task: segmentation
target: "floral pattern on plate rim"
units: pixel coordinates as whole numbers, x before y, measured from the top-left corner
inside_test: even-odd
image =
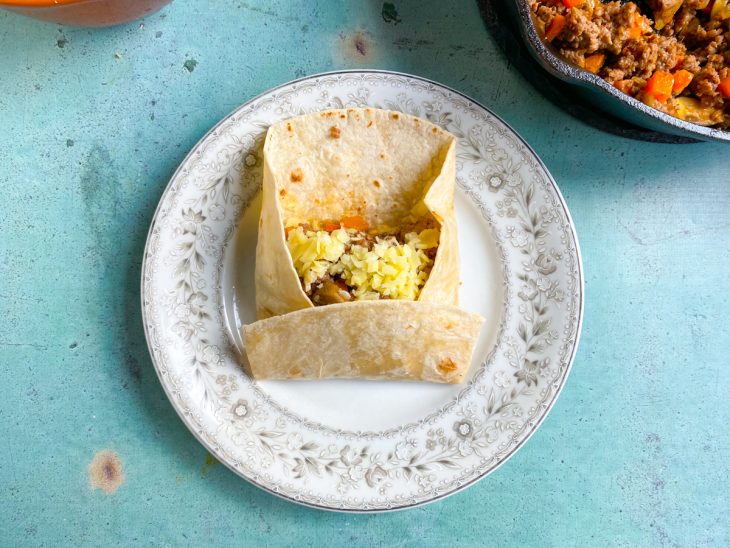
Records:
[[[222,121],[200,141],[178,169],[164,193],[150,229],[143,268],[142,299],[146,335],[155,367],[171,402],[192,432],[227,466],[255,484],[292,501],[330,509],[364,511],[401,508],[431,501],[460,489],[492,471],[531,435],[556,399],[568,373],[577,344],[582,310],[582,277],[577,244],[567,210],[546,169],[518,136],[496,116],[457,92],[420,78],[385,72],[345,72],[315,76],[281,86],[245,104]],[[450,131],[458,138],[457,187],[473,202],[491,228],[499,250],[505,284],[504,309],[498,341],[472,380],[451,402],[417,422],[381,432],[342,432],[297,416],[270,399],[243,373],[228,340],[220,297],[220,279],[224,253],[241,215],[260,190],[262,141],[269,123],[311,111],[369,105],[422,116]],[[173,347],[184,355],[171,357]]]

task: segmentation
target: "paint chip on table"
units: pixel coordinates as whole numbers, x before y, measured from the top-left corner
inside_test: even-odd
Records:
[[[124,476],[121,461],[116,453],[108,450],[103,450],[95,454],[95,455],[88,467],[89,478],[92,488],[96,489],[100,489],[107,494],[113,494],[124,482]]]
[[[349,33],[343,32],[339,34],[339,39],[336,43],[334,52],[337,62],[342,62],[352,65],[365,65],[373,62],[375,58],[375,46],[373,38],[371,34],[362,30],[355,30]]]

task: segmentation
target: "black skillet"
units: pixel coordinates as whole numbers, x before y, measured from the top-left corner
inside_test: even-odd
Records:
[[[487,27],[494,36],[508,59],[532,84],[552,101],[577,118],[601,130],[626,137],[646,141],[666,143],[693,143],[699,140],[730,142],[730,132],[696,125],[668,115],[651,108],[639,101],[622,93],[599,77],[563,61],[542,42],[533,23],[528,0],[478,0],[481,15]]]

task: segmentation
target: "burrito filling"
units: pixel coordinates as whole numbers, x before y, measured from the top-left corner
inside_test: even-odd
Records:
[[[384,227],[370,229],[361,217],[347,217],[339,222],[334,221],[302,223],[287,227],[286,231],[288,248],[305,293],[316,306],[359,300],[393,299],[416,300],[430,273],[439,243],[439,230],[423,223],[411,224],[404,229],[394,230]]]

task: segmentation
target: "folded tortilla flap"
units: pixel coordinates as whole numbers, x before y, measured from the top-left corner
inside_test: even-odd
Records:
[[[252,323],[242,328],[248,358],[253,376],[257,379],[298,379],[353,378],[388,380],[421,380],[443,383],[458,383],[462,381],[470,365],[474,347],[484,320],[480,315],[467,312],[454,306],[412,301],[380,300],[353,302],[306,309]]]
[[[436,218],[440,225],[440,237],[438,250],[428,279],[424,285],[419,296],[419,301],[432,303],[458,305],[458,294],[460,282],[460,265],[457,228],[454,206],[454,187],[456,175],[455,145],[453,141],[441,167],[441,172],[426,193],[423,202]]]
[[[352,215],[360,216],[372,227],[399,227],[408,219],[430,219],[440,227],[439,247],[430,273],[418,297],[420,301],[454,305],[458,303],[459,267],[453,196],[455,180],[455,137],[427,120],[396,112],[370,108],[350,108],[302,115],[273,125],[269,128],[264,145],[263,199],[256,259],[256,297],[258,318],[266,318],[314,306],[302,287],[287,247],[285,225],[314,221],[337,220]]]

